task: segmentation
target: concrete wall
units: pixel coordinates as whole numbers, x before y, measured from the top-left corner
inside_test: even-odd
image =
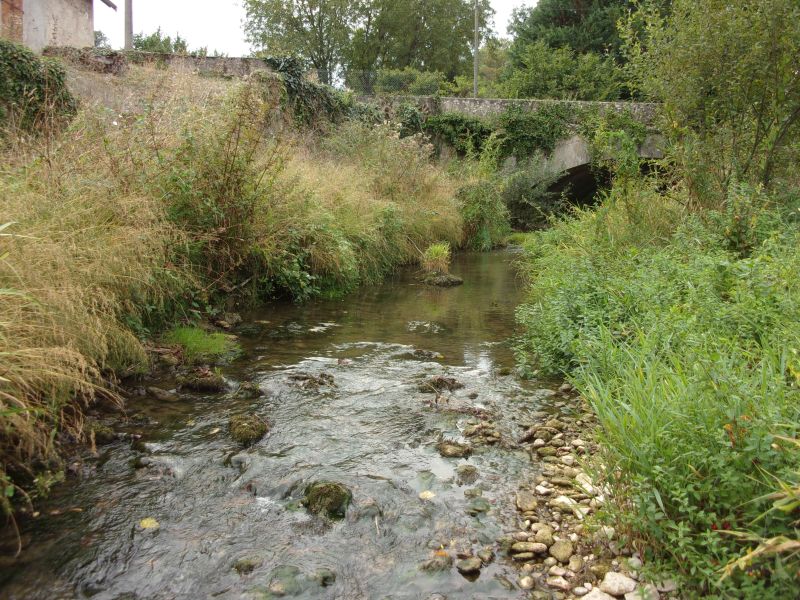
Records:
[[[24,12],[23,25],[23,43],[35,51],[40,52],[47,46],[61,46],[84,47],[94,46],[93,0],[24,0],[23,7]]]

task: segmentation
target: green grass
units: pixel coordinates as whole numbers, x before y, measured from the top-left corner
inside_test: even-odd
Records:
[[[177,327],[164,334],[163,341],[168,344],[181,346],[186,361],[194,364],[218,361],[227,357],[232,357],[240,353],[240,348],[233,337],[222,333],[214,332],[209,332],[197,327]]]
[[[449,267],[451,259],[451,251],[450,244],[445,242],[430,244],[423,254],[421,260],[423,271],[432,274],[447,274],[449,271]]]

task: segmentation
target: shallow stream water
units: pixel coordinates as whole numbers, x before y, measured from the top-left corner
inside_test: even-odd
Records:
[[[531,474],[531,457],[513,444],[541,399],[550,393],[541,383],[523,382],[508,374],[514,363],[509,342],[514,330],[514,309],[521,299],[521,286],[514,273],[511,252],[457,255],[452,270],[466,281],[462,287],[442,289],[419,285],[411,271],[337,301],[319,301],[300,306],[274,305],[246,316],[239,332],[246,355],[222,369],[232,389],[243,380],[257,383],[265,395],[256,399],[233,399],[230,394],[190,394],[175,404],[141,397],[128,402],[128,418],[115,426],[119,432],[143,436],[137,445],[125,436],[84,461],[81,475],[61,485],[41,509],[42,515],[23,524],[24,551],[19,559],[0,558],[0,597],[12,599],[93,598],[97,599],[272,598],[284,591],[286,597],[331,599],[524,598],[509,558],[499,555],[475,577],[465,578],[453,567],[438,573],[419,569],[437,551],[496,549],[495,538],[515,528],[514,492]],[[329,523],[297,506],[307,483],[321,480],[338,481],[353,490],[353,501],[344,520]],[[442,437],[457,440],[478,414],[492,422],[501,433],[499,445],[475,445],[471,458],[442,458],[435,446]],[[233,414],[259,414],[271,423],[271,433],[244,451],[228,436],[227,423]],[[421,384],[438,374],[456,378],[465,387],[439,395],[420,390]],[[456,469],[465,463],[477,467],[478,479],[472,483],[463,482]],[[299,374],[317,376],[323,373],[333,376],[333,384],[293,380]],[[238,573],[232,565],[245,558],[255,567],[248,573]],[[145,517],[157,520],[158,529],[143,529],[138,525]],[[425,490],[435,494],[428,500],[419,497]]]

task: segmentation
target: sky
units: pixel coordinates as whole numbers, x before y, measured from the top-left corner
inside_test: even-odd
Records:
[[[134,16],[134,33],[152,33],[160,26],[164,34],[174,37],[177,32],[188,41],[190,48],[207,47],[210,52],[217,50],[230,56],[247,56],[250,52],[250,47],[244,40],[242,25],[244,13],[240,0],[133,0]],[[114,0],[118,7],[116,12],[98,0],[94,0],[95,29],[102,31],[108,36],[114,49],[124,45],[124,0]],[[534,5],[537,0],[490,0],[495,12],[495,31],[504,37],[513,8]]]

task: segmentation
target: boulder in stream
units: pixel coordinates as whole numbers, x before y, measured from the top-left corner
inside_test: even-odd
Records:
[[[235,441],[243,446],[249,446],[258,441],[266,434],[269,428],[268,423],[260,417],[256,415],[238,415],[231,418],[229,424],[229,428],[231,435]]]
[[[306,488],[303,503],[310,513],[326,516],[332,519],[340,519],[345,517],[347,509],[352,500],[352,493],[347,487],[339,483],[322,481],[309,484]]]
[[[224,391],[226,386],[224,377],[217,371],[206,367],[202,367],[180,376],[178,380],[179,387],[203,393],[216,393]]]
[[[443,457],[452,458],[462,458],[467,457],[471,454],[472,450],[470,446],[453,441],[443,440],[437,444],[436,448]]]

